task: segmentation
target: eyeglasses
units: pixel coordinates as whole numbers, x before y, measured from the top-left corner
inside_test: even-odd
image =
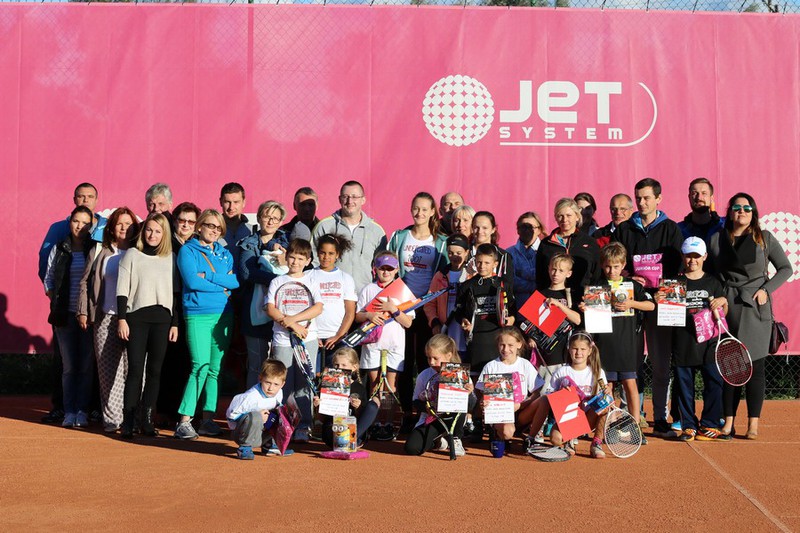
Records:
[[[222,226],[206,222],[202,224],[202,226],[212,231],[220,232],[221,234],[222,230]]]
[[[183,218],[177,218],[177,222],[180,224],[187,224],[194,227],[197,221]]]
[[[751,205],[747,205],[735,204],[731,206],[731,211],[736,212],[742,211],[742,210],[747,213],[749,213],[753,211],[753,207]]]
[[[340,201],[345,202],[347,202],[351,200],[355,201],[364,197],[364,195],[340,195],[339,197]]]
[[[610,210],[612,212],[627,212],[629,209],[630,208],[622,207],[611,207]]]
[[[272,224],[281,222],[282,219],[278,217],[273,217],[269,216],[271,217],[267,217],[261,218],[268,224]]]

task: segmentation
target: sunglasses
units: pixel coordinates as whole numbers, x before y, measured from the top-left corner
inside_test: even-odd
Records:
[[[753,211],[753,207],[751,205],[747,205],[735,204],[731,206],[731,211],[736,212],[742,211],[742,210],[747,213],[749,213]]]
[[[222,227],[221,225],[217,225],[210,223],[203,223],[202,226],[212,231],[218,232],[222,233]]]

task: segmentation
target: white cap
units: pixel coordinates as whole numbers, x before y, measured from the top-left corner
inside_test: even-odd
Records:
[[[707,248],[705,242],[701,238],[697,237],[688,237],[683,243],[681,247],[681,252],[684,254],[697,254],[701,256],[705,255],[707,252]]]

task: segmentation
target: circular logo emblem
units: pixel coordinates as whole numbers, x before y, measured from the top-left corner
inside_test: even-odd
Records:
[[[789,282],[800,279],[800,269],[797,268],[800,264],[800,216],[789,213],[780,212],[766,214],[761,217],[760,222],[763,228],[770,231],[773,235],[781,244],[793,269],[793,275],[789,278]],[[769,270],[769,276],[774,275],[775,271],[774,267],[770,263]]]
[[[490,93],[482,83],[468,76],[458,75],[450,75],[434,83],[427,92],[423,103],[422,112],[427,129],[436,139],[450,146],[466,146],[474,143],[484,137],[491,127],[494,116],[494,104]]]

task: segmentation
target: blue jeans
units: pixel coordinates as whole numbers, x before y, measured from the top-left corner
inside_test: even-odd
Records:
[[[281,361],[288,369],[287,375],[283,390],[284,404],[289,396],[293,395],[301,414],[301,421],[298,428],[310,429],[313,423],[311,413],[313,393],[308,386],[303,371],[299,365],[295,364],[292,347],[288,346],[278,346],[272,345],[271,358]],[[317,363],[318,341],[315,339],[304,343],[315,373],[319,370]]]
[[[85,330],[81,329],[74,314],[70,314],[66,326],[55,328],[56,337],[61,355],[63,368],[62,377],[63,399],[65,413],[74,414],[80,411],[88,413],[89,403],[91,394],[93,373],[93,354],[91,329]]]

